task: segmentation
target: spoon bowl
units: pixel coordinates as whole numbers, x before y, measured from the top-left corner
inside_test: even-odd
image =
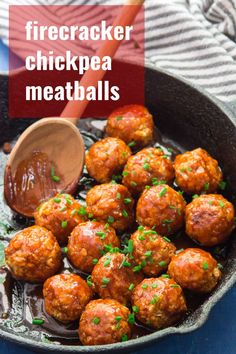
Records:
[[[16,143],[9,157],[5,172],[4,194],[7,202],[11,208],[22,215],[29,217],[33,217],[33,210],[27,209],[23,198],[21,201],[14,199],[14,192],[16,188],[16,174],[22,166],[24,172],[29,171],[28,175],[22,179],[24,186],[21,184],[20,188],[27,190],[30,194],[30,190],[36,192],[38,201],[40,202],[54,195],[58,192],[64,192],[72,195],[75,191],[83,169],[85,152],[84,143],[79,130],[71,121],[59,117],[42,119],[38,121],[25,130]],[[44,157],[43,160],[38,158],[35,166],[32,166],[34,159],[32,153],[39,154]],[[32,173],[32,168],[37,169],[40,176],[36,180],[37,173]],[[51,188],[43,188],[47,186],[52,183]]]

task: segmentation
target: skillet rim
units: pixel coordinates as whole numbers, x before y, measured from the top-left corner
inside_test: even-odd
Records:
[[[125,352],[130,352],[134,349],[140,349],[148,345],[148,346],[167,336],[179,334],[186,334],[197,330],[206,322],[212,309],[226,293],[227,291],[231,289],[236,282],[236,271],[225,282],[220,289],[216,290],[206,302],[201,305],[198,309],[200,312],[199,316],[194,324],[183,328],[179,327],[171,327],[134,339],[124,342],[106,345],[87,346],[69,345],[61,345],[34,341],[33,339],[26,338],[8,332],[0,328],[0,338],[1,338],[28,348],[29,349],[41,351],[46,350],[50,352],[58,351],[61,353],[101,353],[116,352],[121,349]],[[198,92],[198,94],[203,95],[210,103],[214,105],[224,114],[225,118],[231,122],[234,129],[236,128],[236,114],[233,113],[233,102],[222,102],[197,85],[177,75],[155,65],[149,62],[150,63],[145,63],[145,70],[157,71],[164,75],[180,82]],[[13,75],[19,75],[25,68],[21,68],[14,70]],[[140,65],[129,60],[121,61],[139,67]],[[6,76],[1,73],[0,76]]]

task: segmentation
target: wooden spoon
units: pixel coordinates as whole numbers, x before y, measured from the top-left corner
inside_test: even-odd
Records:
[[[84,143],[79,131],[75,126],[89,102],[85,100],[81,102],[75,101],[70,101],[65,108],[60,117],[49,118],[45,118],[38,121],[25,130],[16,143],[10,155],[5,169],[4,186],[4,193],[7,204],[15,211],[27,217],[32,217],[36,208],[40,202],[53,196],[58,192],[63,192],[73,194],[75,191],[81,175],[84,163]],[[114,26],[120,25],[125,27],[132,24],[144,0],[128,0],[124,5],[140,5],[138,6],[124,6],[114,22]],[[84,75],[79,84],[86,88],[91,85],[96,86],[97,82],[103,78],[106,72],[102,70],[96,71],[89,69]],[[96,54],[101,58],[107,55],[114,56],[121,42],[114,40],[112,41],[105,41]]]

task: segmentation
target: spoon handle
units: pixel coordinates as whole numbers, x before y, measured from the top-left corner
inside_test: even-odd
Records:
[[[121,26],[123,27],[131,25],[134,21],[140,9],[144,2],[144,0],[126,0],[125,4],[118,15],[113,24],[113,26]],[[60,116],[70,121],[75,124],[77,123],[87,106],[89,102],[87,99],[83,101],[69,101]],[[102,79],[107,72],[101,69],[97,71],[93,71],[92,69],[88,69],[83,76],[79,84],[85,88],[85,89],[90,86],[97,86],[98,81],[102,80]],[[114,39],[112,40],[107,40],[102,44],[101,48],[97,51],[96,55],[102,59],[105,56],[109,56],[113,58],[121,43],[122,42]],[[127,6],[129,5],[137,5],[135,6]]]

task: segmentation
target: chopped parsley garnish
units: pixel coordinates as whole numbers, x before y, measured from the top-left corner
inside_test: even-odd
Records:
[[[128,214],[126,210],[124,210],[123,209],[122,214],[125,218],[128,218]]]
[[[166,194],[167,190],[167,188],[165,187],[160,191],[159,196],[162,197]]]
[[[103,267],[108,267],[109,266],[111,262],[111,258],[106,258],[106,259],[103,265],[105,266]]]
[[[145,170],[149,170],[150,169],[150,165],[148,163],[144,163],[143,168]]]
[[[55,182],[60,182],[60,177],[55,175],[55,169],[53,164],[51,167],[51,179]]]
[[[171,277],[167,274],[162,274],[161,277],[165,278],[169,278]]]
[[[223,208],[225,207],[225,204],[220,200],[218,201],[220,206]]]
[[[160,299],[156,294],[151,301],[152,306],[153,305],[157,303],[157,301],[161,300]]]
[[[68,221],[66,220],[61,222],[61,226],[62,228],[66,228],[68,224]]]
[[[114,222],[114,217],[112,216],[108,216],[107,222],[109,223],[109,224]]]
[[[163,238],[166,242],[170,243],[171,241],[168,237],[164,236]]]
[[[225,190],[227,183],[225,181],[221,181],[219,184],[219,188],[222,190]]]
[[[208,270],[209,268],[209,266],[207,262],[205,262],[202,264],[202,268],[205,270]]]
[[[132,306],[132,309],[134,313],[138,313],[139,311],[139,310],[138,306]]]
[[[122,194],[118,193],[117,192],[116,199],[120,200],[121,199],[121,195]]]
[[[137,183],[133,181],[131,181],[131,185],[132,187],[136,187],[137,185]]]
[[[135,266],[133,269],[133,272],[136,272],[134,273],[138,272],[142,270],[142,266],[141,265],[137,265],[139,266]]]
[[[122,319],[122,317],[120,316],[116,316],[115,319],[117,322],[121,321]]]
[[[121,338],[122,343],[123,342],[126,342],[128,340],[128,336],[125,334],[123,334]]]
[[[71,211],[71,215],[73,216],[77,213],[77,209],[75,209]]]
[[[135,322],[135,316],[133,312],[131,315],[130,313],[127,320],[129,324],[134,324]]]
[[[35,325],[40,325],[44,324],[44,319],[35,318],[32,320],[32,324]]]
[[[98,317],[94,317],[92,321],[94,324],[98,325],[100,322],[100,318]]]
[[[162,261],[158,263],[160,267],[165,267],[166,266],[166,262],[164,261]]]
[[[82,206],[78,211],[78,215],[83,215],[83,216],[87,214],[86,209],[86,208]]]
[[[124,204],[129,204],[133,201],[129,198],[125,198],[124,200]]]
[[[130,284],[128,289],[130,290],[128,291],[132,291],[134,288],[135,287],[133,283]]]
[[[91,275],[89,275],[86,280],[87,282],[87,284],[90,288],[93,284],[93,282],[91,280]]]
[[[136,142],[134,141],[130,141],[132,142],[128,143],[129,148],[130,147],[134,147],[136,144]]]
[[[101,231],[98,231],[97,233],[96,231],[96,235],[100,237],[102,241],[103,240],[106,238],[106,233]]]
[[[106,285],[109,284],[110,280],[109,278],[105,278],[105,276],[102,280],[102,284]]]
[[[170,287],[173,288],[179,288],[181,287],[177,284],[171,284]]]
[[[147,251],[144,253],[145,257],[151,257],[152,253],[152,251]]]

